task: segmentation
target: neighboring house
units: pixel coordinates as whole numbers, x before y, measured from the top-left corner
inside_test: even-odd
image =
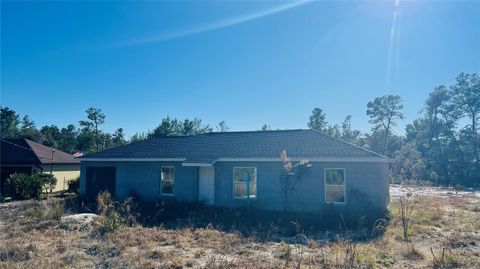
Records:
[[[0,181],[0,187],[3,193],[6,180],[12,173],[22,173],[30,175],[40,173],[44,173],[53,174],[57,180],[57,184],[54,191],[59,191],[67,188],[69,180],[77,178],[80,174],[80,162],[73,157],[72,155],[32,141],[27,139],[0,139],[1,142],[0,147],[1,152],[0,167],[1,176]]]
[[[309,171],[297,185],[290,198],[292,211],[317,212],[328,206],[344,207],[349,205],[368,204],[383,211],[389,202],[388,169],[391,159],[312,130],[284,130],[282,131],[265,131],[210,133],[192,136],[166,137],[155,138],[86,155],[80,158],[81,170],[80,194],[92,198],[103,190],[109,190],[119,199],[123,199],[134,193],[145,199],[173,199],[183,201],[201,201],[209,205],[224,207],[250,206],[256,208],[268,210],[283,210],[284,198],[279,178],[282,172],[282,163],[280,155],[285,149],[291,161],[308,160],[311,164]]]

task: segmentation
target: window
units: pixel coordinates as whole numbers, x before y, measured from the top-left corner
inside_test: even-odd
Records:
[[[341,168],[326,168],[324,172],[325,182],[325,201],[328,203],[345,203],[345,169]]]
[[[175,168],[173,167],[161,167],[161,192],[162,194],[173,195],[174,185],[174,180]]]
[[[233,194],[234,198],[248,198],[246,197],[255,198],[256,196],[256,167],[233,167]]]

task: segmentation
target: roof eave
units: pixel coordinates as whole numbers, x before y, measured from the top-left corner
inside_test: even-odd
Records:
[[[219,158],[211,162],[210,161],[184,162],[188,159],[184,158],[100,158],[76,158],[82,162],[159,162],[163,161],[168,162],[182,162],[182,166],[211,166],[218,162],[274,162],[281,161],[280,157],[251,158]],[[296,161],[307,160],[311,162],[361,162],[382,163],[392,163],[393,159],[388,158],[372,157],[328,157],[322,158],[300,157],[295,157],[293,158],[288,158],[292,161]]]

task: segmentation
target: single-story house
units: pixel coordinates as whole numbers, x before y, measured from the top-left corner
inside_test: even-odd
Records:
[[[41,173],[46,173],[54,175],[57,180],[55,191],[65,190],[68,186],[68,181],[80,177],[80,161],[75,159],[73,155],[61,151],[35,142],[28,139],[0,139],[0,150],[1,152],[0,167],[1,176],[0,181],[0,190],[3,192],[6,180],[12,173],[21,173],[31,175]]]
[[[369,203],[376,208],[386,209],[389,199],[388,174],[390,159],[365,149],[329,136],[316,130],[298,130],[225,132],[185,136],[155,138],[90,154],[80,157],[81,167],[80,194],[92,198],[103,190],[108,190],[119,200],[126,198],[134,193],[145,199],[172,199],[182,201],[200,201],[216,207],[236,207],[247,206],[267,210],[283,210],[285,196],[280,182],[283,164],[280,156],[284,149],[293,164],[301,160],[308,160],[311,165],[305,175],[296,185],[289,198],[291,205],[289,210],[300,212],[317,212],[328,206],[343,207],[360,203]]]

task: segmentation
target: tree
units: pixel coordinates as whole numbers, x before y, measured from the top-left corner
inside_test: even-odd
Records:
[[[18,128],[19,122],[19,115],[13,110],[7,107],[0,107],[0,116],[1,122],[0,137],[3,138],[15,138],[19,132]]]
[[[401,150],[397,152],[394,163],[393,168],[394,175],[402,181],[405,180],[409,181],[411,180],[415,181],[424,180],[426,175],[426,165],[420,153],[413,142],[411,142],[404,145]]]
[[[342,134],[340,128],[341,127],[337,124],[333,124],[335,125],[329,125],[322,131],[325,133],[333,137],[337,138],[341,138]]]
[[[478,132],[478,118],[480,114],[480,78],[476,73],[470,74],[461,73],[456,80],[456,84],[451,87],[454,93],[452,101],[457,112],[460,117],[466,117],[470,120],[470,124],[467,125],[465,129],[461,130],[460,136],[464,142],[464,152],[468,154],[469,163],[472,168],[469,172],[471,176],[479,178],[480,170],[480,135]]]
[[[148,137],[169,136],[176,136],[181,135],[182,129],[181,125],[177,119],[171,119],[168,115],[167,117],[162,119],[161,123],[153,130],[153,132],[148,134]]]
[[[148,135],[142,132],[143,133],[135,133],[130,139],[130,143],[133,143],[142,141],[147,139],[148,137]]]
[[[201,120],[195,117],[193,120],[187,119],[180,121],[177,119],[168,117],[163,118],[159,126],[156,127],[153,131],[148,134],[148,138],[156,137],[161,136],[168,136],[191,135],[195,135],[199,134],[212,132],[214,130],[208,125],[203,125]]]
[[[351,125],[351,120],[352,116],[351,115],[347,115],[341,125],[341,136],[340,138],[348,142],[355,143],[359,142],[358,141],[358,139],[361,135],[361,132],[357,130],[352,130]]]
[[[265,123],[265,124],[262,125],[261,130],[262,131],[271,131],[272,130],[270,126],[271,125],[269,125]]]
[[[223,121],[220,121],[216,127],[217,132],[226,132],[230,130],[229,126],[227,125],[226,121],[222,120]]]
[[[322,131],[324,131],[327,127],[326,115],[325,114],[320,108],[316,107],[317,108],[314,108],[307,124],[307,126],[311,129]]]
[[[101,132],[100,135],[100,139],[102,151],[104,149],[110,148],[115,146],[113,141],[113,137],[112,134],[108,133]]]
[[[95,133],[91,130],[89,128],[83,127],[79,132],[77,136],[76,143],[76,148],[83,152],[90,152],[95,151],[96,147],[95,138]]]
[[[85,134],[90,133],[93,131],[96,149],[98,152],[100,145],[100,136],[99,125],[103,124],[105,120],[105,115],[100,108],[95,108],[91,107],[86,110],[88,120],[86,121],[84,120],[80,121],[80,125],[84,127],[85,129],[89,131],[90,132],[85,132]]]
[[[429,95],[425,103],[425,113],[423,123],[423,127],[421,135],[417,138],[417,144],[424,158],[428,160],[428,170],[430,170],[430,178],[438,182],[449,183],[451,179],[449,168],[449,162],[450,146],[455,137],[455,133],[451,131],[454,126],[458,116],[452,114],[455,110],[451,103],[451,93],[448,88],[442,85],[435,88]],[[454,116],[451,119],[450,115]]]
[[[307,175],[310,170],[311,165],[308,160],[302,160],[294,164],[288,157],[285,149],[281,153],[281,158],[283,163],[281,172],[279,180],[280,183],[284,201],[283,202],[283,207],[284,211],[288,211],[290,207],[291,201],[291,195],[295,192],[297,184]]]
[[[21,125],[19,132],[19,137],[25,138],[38,142],[42,142],[41,135],[41,134],[36,128],[34,121],[30,119],[31,118],[27,115],[26,115],[22,118]]]
[[[70,124],[66,127],[61,129],[60,132],[60,139],[58,143],[59,150],[60,149],[68,153],[73,153],[76,151],[77,147],[77,140],[78,132],[73,124]]]
[[[123,132],[123,128],[118,128],[114,133],[112,137],[113,146],[121,146],[126,144],[127,143],[125,137],[124,133]]]
[[[212,131],[214,130],[207,124],[208,125],[203,125],[201,120],[197,118],[195,118],[192,120],[186,119],[183,121],[183,125],[180,132],[182,136],[183,135],[187,136],[188,135],[194,135],[213,132]]]
[[[385,155],[394,158],[397,151],[401,149],[404,144],[404,137],[395,135],[391,133],[388,134],[389,139],[387,141],[386,147],[384,144],[384,133],[381,131],[372,131],[372,133],[368,133],[363,137],[359,139],[358,145],[369,149],[375,152],[383,153]]]
[[[54,148],[60,148],[60,142],[62,138],[62,135],[58,127],[54,125],[49,125],[51,126],[43,126],[40,131],[40,132],[43,137],[43,144]]]
[[[389,94],[384,96],[375,98],[375,99],[367,104],[367,114],[370,118],[369,122],[374,124],[373,131],[383,131],[383,148],[381,152],[384,153],[386,149],[387,144],[387,140],[393,126],[396,126],[396,119],[403,119],[403,113],[400,111],[403,109],[403,105],[401,103],[401,97],[397,95],[393,95]]]
[[[453,102],[455,103],[456,107],[461,114],[467,116],[471,120],[470,127],[472,133],[477,134],[478,117],[480,113],[480,77],[476,74],[468,74],[462,73],[456,78],[457,82],[452,88],[455,94],[453,98]]]

